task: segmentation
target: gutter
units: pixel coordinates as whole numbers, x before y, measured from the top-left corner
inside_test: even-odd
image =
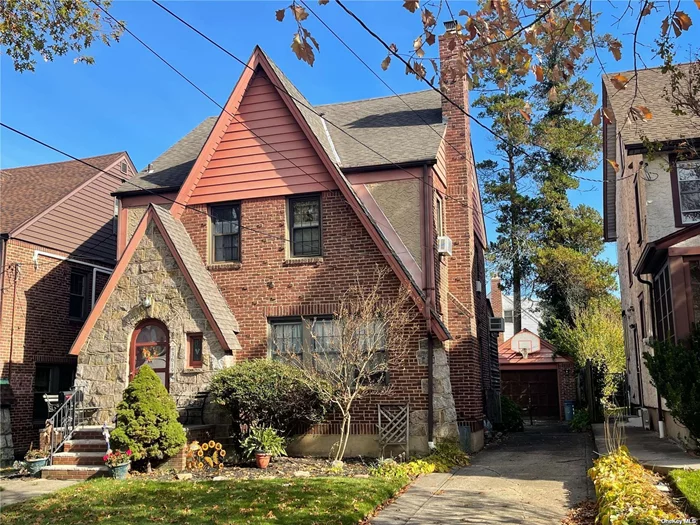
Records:
[[[428,373],[428,448],[433,450],[434,446],[434,346],[432,324],[432,307],[435,303],[435,251],[433,229],[433,191],[432,178],[428,169],[428,163],[423,163],[423,170],[423,245],[422,254],[424,274],[424,292],[425,296],[424,311],[426,322]]]
[[[427,159],[394,163],[388,163],[372,165],[340,168],[344,174],[360,173],[369,171],[388,170],[407,168],[430,166],[437,164],[437,158],[429,158]]]

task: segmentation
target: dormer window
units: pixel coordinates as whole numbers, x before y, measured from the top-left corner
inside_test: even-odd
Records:
[[[700,221],[700,159],[694,160],[679,160],[674,163],[672,171],[673,196],[676,221],[676,226],[680,227]]]

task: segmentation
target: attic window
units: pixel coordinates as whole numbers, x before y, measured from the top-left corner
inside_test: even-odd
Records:
[[[513,311],[514,310],[504,310],[504,319],[506,323],[512,323],[514,322]]]
[[[685,160],[674,162],[672,170],[673,197],[676,219],[676,226],[680,227],[700,221],[700,160]]]
[[[240,233],[239,229],[240,213],[240,204],[228,204],[220,206],[212,206],[210,210],[211,220],[211,259],[214,263],[227,262],[240,262]]]
[[[128,170],[128,167],[126,162],[124,161],[122,161],[120,166],[121,172],[126,174]]]

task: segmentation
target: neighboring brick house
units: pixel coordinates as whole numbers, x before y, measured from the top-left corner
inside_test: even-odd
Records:
[[[474,450],[483,445],[484,398],[482,361],[490,355],[484,263],[486,241],[467,116],[432,91],[313,107],[257,46],[221,115],[207,119],[148,166],[146,170],[116,191],[120,204],[118,235],[119,264],[70,352],[78,357],[76,384],[84,390],[86,403],[105,408],[99,417],[108,418],[130,376],[141,363],[139,344],[149,340],[163,354],[152,365],[178,400],[204,388],[213,372],[243,359],[273,357],[279,345],[304,347],[311,331],[324,323],[308,324],[308,319],[329,320],[342,294],[354,281],[372,283],[376,267],[391,270],[383,293],[391,298],[403,284],[411,290],[419,331],[405,366],[390,372],[391,392],[373,396],[355,412],[348,454],[377,454],[377,404],[410,405],[411,451],[426,451],[429,441],[466,434]],[[295,444],[306,453],[326,454],[337,438],[337,425],[332,421],[315,427]],[[468,84],[459,77],[446,86],[448,95],[468,110]],[[438,253],[438,240],[443,235],[453,240],[452,256]],[[440,42],[443,65],[451,59],[445,39]]]
[[[2,393],[4,400],[14,398],[10,409],[12,433],[15,451],[20,455],[33,443],[38,446],[38,428],[43,428],[47,415],[47,407],[42,394],[57,394],[72,388],[77,359],[67,353],[116,262],[115,202],[111,194],[124,180],[136,172],[127,154],[120,152],[83,159],[90,166],[77,161],[71,161],[0,170],[0,352]],[[10,446],[4,446],[5,459],[12,455]],[[7,430],[7,406],[1,424]]]
[[[606,241],[617,242],[619,276],[627,358],[628,389],[631,405],[649,409],[653,428],[659,430],[659,396],[651,381],[642,356],[645,351],[654,352],[649,344],[650,338],[679,340],[688,337],[692,325],[700,320],[700,193],[700,162],[688,154],[688,149],[694,149],[700,136],[700,119],[689,115],[676,115],[665,94],[670,85],[669,76],[657,68],[630,72],[621,73],[632,80],[625,90],[618,91],[608,79],[603,79],[603,101],[609,121],[604,122],[604,158],[613,162],[604,162],[604,232]],[[662,404],[666,435],[674,438],[687,435],[687,430],[679,425]],[[653,115],[647,121],[631,118],[630,106],[645,105]],[[635,102],[635,81],[639,87]]]

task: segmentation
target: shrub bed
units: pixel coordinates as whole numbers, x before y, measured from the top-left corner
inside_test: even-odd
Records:
[[[670,499],[656,488],[659,478],[634,460],[630,455],[626,447],[622,446],[613,453],[600,457],[589,471],[589,475],[594,484],[599,506],[597,523],[608,524],[613,523],[626,524],[655,525],[662,520],[677,520],[685,517],[673,504]]]
[[[448,442],[438,443],[432,453],[422,458],[415,458],[406,462],[398,462],[393,459],[387,459],[379,460],[375,467],[370,468],[370,475],[388,479],[408,479],[413,478],[421,474],[427,474],[435,472],[447,472],[456,467],[460,467],[468,465],[468,455],[462,451],[456,443]]]

